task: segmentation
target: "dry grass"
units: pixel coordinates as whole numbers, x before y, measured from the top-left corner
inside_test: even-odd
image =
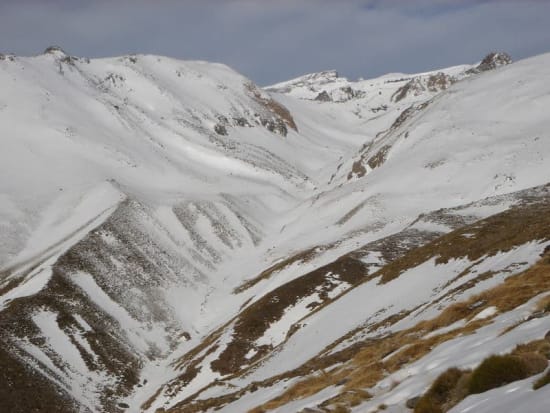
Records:
[[[297,131],[297,126],[289,110],[278,102],[271,98],[267,98],[263,97],[262,92],[252,83],[246,83],[245,88],[249,93],[252,98],[259,104],[266,108],[270,112],[276,116],[280,119],[291,128]]]
[[[540,389],[542,387],[548,385],[546,384],[550,384],[550,371],[549,371],[535,382],[533,385],[533,389],[536,390]]]
[[[320,248],[320,251],[324,251],[325,248],[319,247],[315,247],[302,251],[291,256],[274,264],[256,276],[234,289],[233,293],[238,294],[247,290],[263,280],[267,280],[277,273],[294,264],[299,264],[308,262],[317,255],[317,248]]]
[[[348,173],[347,177],[348,181],[354,177],[360,178],[364,176],[368,172],[364,165],[366,164],[372,169],[380,167],[386,161],[388,152],[390,151],[391,147],[390,145],[383,145],[374,155],[370,156],[370,146],[365,149],[361,154],[360,158],[355,161],[352,165],[352,170]]]
[[[358,160],[353,163],[351,171],[348,174],[347,179],[349,180],[356,176],[359,178],[363,177],[366,173],[367,171],[363,164],[364,160],[364,153]]]
[[[442,413],[447,411],[471,394],[481,393],[537,374],[545,370],[548,364],[547,358],[538,351],[544,349],[540,339],[519,346],[509,354],[503,355],[493,355],[486,358],[473,371],[463,370],[453,367],[445,371],[436,379],[428,390],[418,401],[413,413]]]
[[[537,353],[543,355],[548,359],[550,359],[550,342],[544,339],[536,340],[530,342],[517,345],[515,349],[510,354],[520,356],[524,354]]]
[[[550,240],[550,201],[524,206],[516,207],[456,230],[410,252],[400,259],[393,262],[378,271],[377,275],[381,275],[381,282],[386,283],[396,278],[408,269],[415,267],[432,258],[436,258],[436,264],[446,263],[450,260],[466,257],[473,262],[486,255],[492,256],[500,252],[506,252],[518,246],[534,240]]]
[[[370,168],[374,169],[379,167],[386,161],[388,152],[391,148],[392,147],[388,145],[384,145],[374,156],[370,157],[367,163],[368,164]]]
[[[293,386],[275,399],[253,410],[254,413],[280,407],[291,401],[310,396],[337,382],[337,378],[344,377],[348,378],[339,396],[331,400],[336,403],[340,403],[345,400],[345,393],[367,388],[376,384],[388,374],[397,371],[405,365],[419,359],[430,352],[432,348],[461,334],[469,334],[492,321],[489,319],[477,320],[455,330],[429,338],[424,338],[426,333],[451,324],[463,318],[469,319],[476,313],[490,306],[495,306],[502,312],[509,311],[550,289],[550,250],[537,263],[522,273],[508,278],[501,284],[468,299],[449,306],[437,317],[431,320],[421,322],[412,328],[368,343],[353,356],[346,365],[331,372],[332,379],[322,376],[311,376]],[[535,347],[537,352],[543,353],[547,348],[545,340],[539,340],[531,343],[526,347],[518,346],[515,353],[532,353]],[[383,362],[381,360],[392,351],[396,353]],[[536,362],[540,362],[540,357],[536,357]],[[475,305],[476,311],[470,309]],[[404,348],[396,352],[396,348]],[[465,384],[461,382],[462,390]]]
[[[429,389],[418,401],[413,412],[418,413],[429,413],[439,411],[441,412],[458,403],[458,394],[462,393],[464,378],[470,373],[456,368],[450,368],[444,372],[437,378]]]
[[[288,397],[292,400],[301,399],[317,393],[327,387],[336,383],[334,378],[325,373],[319,372],[321,373],[310,377],[305,380],[299,382],[291,387],[288,392],[285,393],[284,397],[276,398],[269,402],[264,404],[261,406],[251,410],[250,413],[260,413],[277,407],[281,405],[280,403],[287,400]]]
[[[469,394],[473,394],[482,393],[491,389],[499,387],[515,381],[524,379],[533,375],[541,372],[546,368],[548,361],[543,357],[534,353],[526,353],[521,356],[505,355],[494,355],[487,358],[474,370],[468,384]]]
[[[545,313],[550,312],[550,295],[543,297],[537,304],[536,310],[539,312],[543,312]]]
[[[234,374],[240,370],[241,366],[250,364],[271,351],[271,346],[258,346],[254,343],[262,336],[272,323],[280,319],[287,308],[295,304],[302,298],[317,292],[321,301],[319,307],[332,300],[328,297],[328,293],[335,285],[326,277],[327,273],[339,274],[341,281],[356,285],[363,279],[365,272],[365,266],[361,261],[347,257],[343,257],[330,264],[317,269],[305,275],[291,281],[275,289],[252,304],[240,313],[234,326],[233,339],[222,352],[217,360],[211,363],[212,369],[224,375]],[[250,349],[256,349],[256,353],[250,360],[245,357]]]
[[[538,295],[550,290],[550,249],[547,250],[540,260],[527,270],[517,275],[508,277],[503,283],[468,299],[448,306],[434,319],[421,322],[409,329],[390,335],[356,343],[339,352],[328,355],[329,347],[299,368],[246,388],[227,396],[207,402],[210,407],[219,406],[257,387],[269,387],[278,381],[294,377],[304,377],[304,379],[294,384],[283,393],[252,411],[256,413],[281,407],[291,401],[308,397],[332,385],[342,384],[340,394],[323,404],[322,408],[348,407],[361,401],[362,397],[369,398],[361,390],[371,387],[389,374],[426,355],[436,346],[461,334],[470,334],[482,326],[491,323],[491,319],[470,321],[475,314],[493,305],[502,313],[509,311]],[[550,232],[550,202],[546,201],[531,205],[524,205],[464,227],[423,246],[410,251],[378,272],[355,282],[360,282],[380,275],[386,283],[404,271],[434,257],[440,262],[446,262],[452,258],[467,257],[474,261],[485,255],[495,254],[500,251],[508,251],[516,246],[534,240],[548,240]],[[449,325],[461,319],[469,322],[463,327],[425,339],[427,333]],[[399,315],[393,314],[386,320],[390,324],[402,318],[407,313]],[[281,293],[293,295],[293,285],[289,283]],[[325,374],[319,373],[321,369],[343,363]],[[201,411],[180,406],[176,411]],[[460,379],[460,389],[465,390],[464,379]],[[517,352],[532,353],[533,349],[529,351],[518,348]],[[530,360],[535,364],[541,360],[538,356]],[[460,397],[460,393],[452,396],[453,400]],[[540,350],[544,349],[544,343],[540,343]],[[317,284],[310,281],[305,284]],[[482,276],[493,276],[488,273]],[[462,288],[470,288],[469,284]],[[263,308],[257,307],[256,312]]]

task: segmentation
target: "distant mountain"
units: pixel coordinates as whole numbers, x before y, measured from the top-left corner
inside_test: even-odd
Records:
[[[396,74],[351,82],[332,71],[310,74],[263,89],[224,65],[141,55],[104,59],[79,59],[54,46],[35,58],[0,54],[0,176],[0,401],[7,412],[407,412],[460,412],[545,411],[547,399],[544,377],[550,343],[550,167],[550,71],[550,53],[513,63],[506,53],[491,53],[479,63],[414,74]],[[493,383],[481,382],[495,353],[518,368],[502,368]]]

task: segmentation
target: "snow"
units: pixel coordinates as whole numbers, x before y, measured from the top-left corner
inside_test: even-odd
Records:
[[[314,356],[330,344],[367,320],[374,322],[385,317],[384,313],[389,310],[393,313],[412,308],[429,300],[437,286],[442,285],[461,271],[463,266],[462,262],[451,262],[447,265],[435,265],[435,258],[409,271],[390,283],[384,284],[378,284],[379,279],[374,279],[351,290],[341,299],[332,303],[304,321],[301,328],[290,337],[283,348],[268,361],[263,364],[260,369],[252,374],[253,380],[260,380],[267,375],[274,375],[297,367],[302,363]],[[419,285],[423,286],[421,291],[415,287]],[[411,294],[413,290],[418,292]]]
[[[274,412],[283,413],[293,411],[297,412],[309,407],[309,408],[313,408],[321,402],[333,396],[337,392],[337,388],[334,386],[329,386],[313,396],[308,397],[287,403],[284,407],[272,410]]]
[[[543,337],[550,328],[550,317],[532,319],[506,333],[501,335],[506,328],[515,324],[533,311],[537,302],[543,296],[537,296],[528,302],[509,312],[496,316],[490,324],[479,329],[472,334],[455,338],[439,345],[419,360],[390,375],[370,391],[374,394],[374,398],[352,411],[357,412],[365,412],[374,411],[379,404],[396,405],[403,406],[407,399],[423,393],[439,374],[451,367],[468,368],[475,367],[486,357],[492,354],[502,354],[510,351],[518,344],[530,340]],[[489,396],[496,394],[504,394],[512,388],[530,386],[528,383],[517,382],[503,388],[477,396],[470,396],[450,411],[454,413],[462,412],[458,406],[472,406],[483,398],[490,410],[496,412],[500,410],[492,403],[496,400]],[[384,385],[391,381],[399,384],[391,389]],[[532,382],[533,378],[527,381]]]
[[[42,362],[54,373],[58,375],[63,382],[69,393],[85,404],[92,411],[98,411],[100,389],[98,384],[113,385],[114,381],[103,372],[89,370],[78,349],[71,341],[68,335],[60,327],[57,322],[57,314],[49,311],[42,311],[32,315],[34,322],[46,340],[46,348],[62,358],[65,367],[62,372],[55,364],[56,358],[46,353],[30,343],[25,343],[24,348]],[[76,335],[77,341],[93,356],[93,352],[85,339]]]
[[[288,332],[291,325],[305,316],[311,311],[308,307],[312,304],[320,301],[319,294],[313,294],[306,297],[298,302],[294,305],[286,308],[282,317],[277,321],[271,324],[268,329],[264,332],[263,336],[256,341],[257,346],[266,345],[271,345],[274,347],[283,342]]]
[[[57,258],[117,214],[129,214],[140,229],[139,252],[158,251],[158,257],[147,257],[165,278],[147,280],[158,287],[154,300],[174,318],[165,321],[192,335],[190,340],[179,340],[173,349],[165,326],[142,321],[124,305],[139,295],[139,286],[112,274],[108,283],[126,286],[124,298],[108,294],[90,272],[71,273],[70,280],[106,315],[117,321],[131,348],[143,356],[152,345],[161,348],[161,357],[144,361],[142,375],[149,381],[126,398],[133,410],[179,373],[172,363],[224,324],[217,349],[201,360],[199,374],[176,396],[158,395],[150,410],[175,404],[221,377],[209,367],[232,338],[232,319],[246,302],[253,303],[276,288],[366,244],[408,229],[446,233],[452,229],[443,223],[417,219],[419,215],[445,208],[458,208],[455,214],[483,218],[514,206],[514,198],[493,203],[475,203],[488,197],[504,195],[549,182],[550,122],[546,112],[550,104],[549,54],[533,58],[478,76],[466,77],[470,64],[440,70],[461,80],[444,92],[424,92],[393,102],[392,95],[411,78],[423,79],[440,71],[417,74],[394,74],[353,83],[330,72],[295,79],[259,92],[265,99],[272,97],[289,109],[299,129],[282,137],[253,122],[260,116],[274,116],[251,96],[249,81],[226,66],[201,62],[185,62],[157,56],[139,56],[61,63],[59,53],[0,62],[2,146],[11,150],[0,152],[0,262],[2,282],[18,280],[17,286],[0,297],[0,312],[14,299],[32,296],[47,288]],[[315,312],[307,306],[319,299],[317,292],[288,307],[280,320],[273,323],[256,344],[279,347],[247,376],[228,380],[238,387],[294,369],[349,332],[403,310],[420,309],[391,327],[400,330],[439,313],[431,303],[453,288],[490,270],[497,274],[455,298],[465,298],[497,284],[532,265],[547,244],[535,241],[472,263],[464,257],[436,266],[436,256],[383,285],[375,279],[354,288],[331,275],[337,285],[328,295],[337,300]],[[405,397],[417,394],[454,359],[468,366],[478,361],[494,342],[498,351],[508,349],[523,337],[541,333],[547,327],[547,319],[532,320],[500,338],[489,327],[509,325],[519,313],[499,314],[489,307],[475,317],[493,318],[491,326],[453,342],[456,348],[439,347],[422,360],[391,377],[401,383],[391,391],[381,383],[379,393],[370,405],[402,403]],[[33,316],[47,343],[43,349],[26,342],[24,349],[58,376],[75,378],[74,397],[91,407],[105,377],[90,372],[52,312],[44,310]],[[313,247],[317,253],[309,261],[293,263],[238,295],[232,291],[273,264]],[[225,411],[242,411],[275,397],[292,382],[279,382],[229,405]],[[386,162],[348,180],[353,163],[388,146]],[[330,397],[337,389],[332,388],[286,407],[300,410]],[[429,105],[392,130],[388,130],[404,109],[430,101]],[[124,241],[105,229],[98,236],[113,250]],[[75,313],[76,330],[87,332],[93,327]],[[48,351],[56,352],[67,365],[64,369],[52,364]],[[217,135],[213,127],[227,118],[227,136]],[[383,265],[381,254],[369,253],[363,261]],[[311,101],[322,91],[327,91],[335,102]],[[528,398],[527,385],[505,397]],[[199,397],[231,391],[220,384]],[[93,353],[82,334],[74,337],[87,353]],[[429,334],[441,334],[463,325],[463,320]],[[112,260],[122,274],[125,263],[113,254]],[[468,267],[470,272],[452,284],[445,285]],[[297,322],[301,327],[286,341],[289,328]],[[86,391],[81,377],[89,377],[94,384]],[[234,125],[242,117],[253,127]],[[143,319],[154,318],[145,307]],[[347,347],[356,337],[332,350]],[[412,372],[423,379],[413,382]],[[353,88],[353,97],[343,88]]]
[[[492,306],[488,307],[476,314],[472,320],[472,321],[481,320],[491,317],[497,314],[498,310],[496,307]]]
[[[40,267],[39,269],[34,271],[19,285],[0,297],[0,311],[7,307],[9,302],[17,298],[19,298],[33,295],[39,292],[47,284],[51,277],[52,273],[50,267]],[[48,265],[47,261],[44,265]],[[52,260],[50,258],[50,265]]]
[[[119,324],[120,328],[128,337],[130,341],[138,351],[146,353],[149,348],[150,343],[153,343],[164,351],[168,349],[165,337],[166,332],[161,330],[157,327],[150,327],[141,323],[132,317],[124,308],[105,293],[96,283],[92,276],[83,272],[74,273],[71,279],[94,303],[104,310],[104,312],[114,318]]]
[[[541,413],[548,410],[548,402],[550,394],[550,389],[547,387],[543,387],[535,391],[532,387],[534,381],[542,375],[537,375],[525,380],[515,382],[481,394],[470,396],[449,411],[449,413],[466,413],[470,412],[483,413],[499,413],[503,411],[533,413]]]
[[[461,319],[449,325],[435,330],[429,333],[424,336],[426,339],[433,337],[450,332],[457,329],[464,327],[466,325],[466,321],[463,319]],[[480,319],[484,318],[488,317],[494,314],[489,313],[486,317],[485,316],[485,314],[482,315],[484,316]],[[486,310],[481,310],[480,314],[484,312]],[[491,307],[489,308],[493,308],[495,307]]]

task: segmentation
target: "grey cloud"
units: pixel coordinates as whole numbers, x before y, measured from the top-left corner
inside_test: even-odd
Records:
[[[0,4],[0,51],[10,51],[20,54],[37,54],[50,44],[58,44],[72,54],[94,57],[134,53],[162,54],[185,59],[203,59],[226,63],[262,84],[272,83],[308,72],[334,68],[351,78],[375,76],[392,71],[414,72],[479,60],[487,52],[494,49],[509,51],[516,59],[550,50],[550,30],[545,20],[550,14],[550,2],[539,0],[514,1],[510,0],[418,0],[414,1],[396,0],[277,0],[182,0],[121,0],[117,1],[97,0],[37,0],[15,1],[3,0]]]

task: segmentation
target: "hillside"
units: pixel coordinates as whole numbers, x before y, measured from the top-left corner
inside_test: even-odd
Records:
[[[3,150],[0,158],[0,318],[0,401],[8,412],[351,412],[424,412],[428,402],[447,412],[500,412],[504,406],[541,413],[550,387],[531,388],[545,373],[550,346],[545,337],[550,329],[550,117],[549,54],[513,63],[505,53],[491,53],[479,63],[414,74],[395,74],[353,82],[329,70],[263,88],[224,65],[143,55],[93,60],[71,56],[57,48],[35,57],[0,55],[0,125]],[[485,357],[509,353],[530,366],[522,381],[505,381],[481,394],[465,391]],[[454,366],[456,379],[444,396],[432,397],[434,380]]]

